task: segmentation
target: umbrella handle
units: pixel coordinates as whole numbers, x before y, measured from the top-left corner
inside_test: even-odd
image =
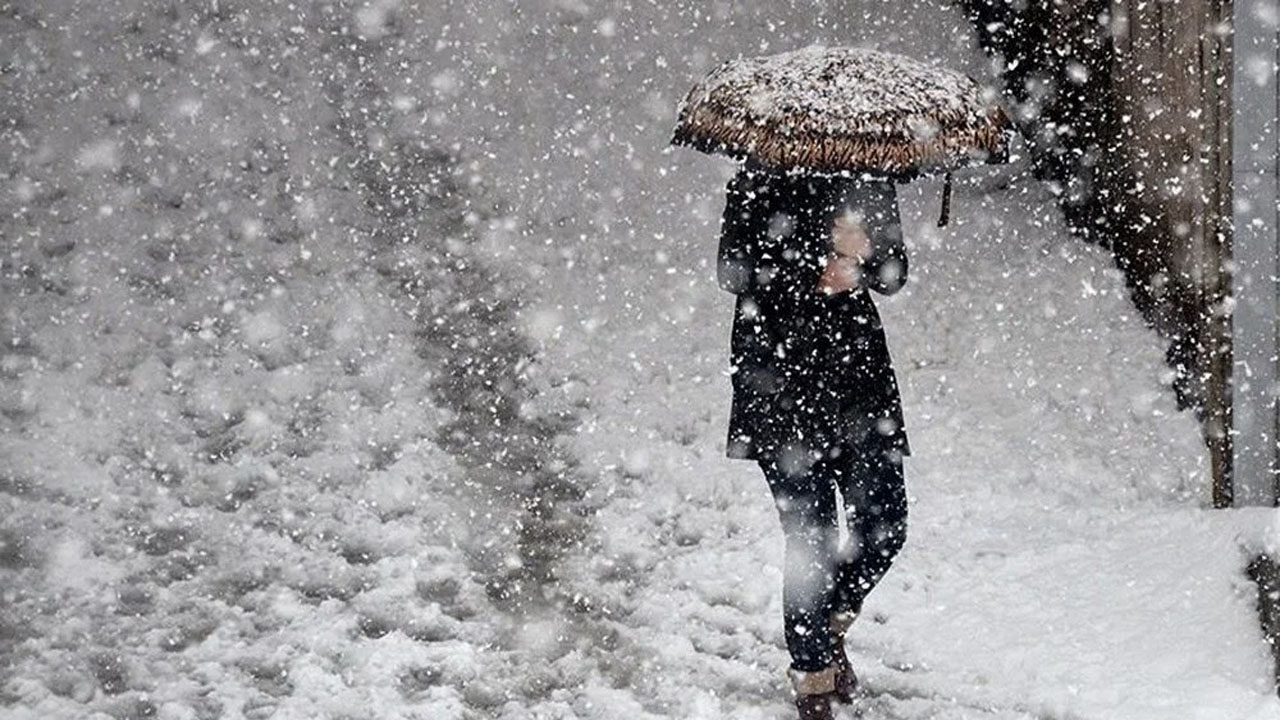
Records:
[[[940,213],[938,221],[938,227],[945,227],[949,222],[952,186],[952,175],[949,171],[945,176]]]

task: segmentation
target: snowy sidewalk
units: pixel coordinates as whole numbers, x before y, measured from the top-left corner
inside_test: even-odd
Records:
[[[781,532],[758,469],[723,457],[730,297],[714,287],[711,261],[728,164],[688,154],[662,155],[676,100],[709,62],[822,38],[945,58],[953,68],[973,61],[966,21],[936,3],[867,0],[822,13],[786,2],[589,4],[577,2],[34,5],[0,22],[16,71],[9,80],[40,92],[24,110],[34,145],[6,172],[7,237],[23,239],[5,289],[20,299],[0,327],[0,718],[353,718],[615,720],[616,718],[789,718],[780,619]],[[916,454],[906,467],[913,500],[907,549],[866,610],[850,641],[868,692],[866,718],[1260,719],[1280,716],[1234,536],[1262,516],[1201,510],[1206,470],[1192,417],[1174,412],[1159,342],[1137,319],[1106,254],[1067,238],[1043,186],[1006,173],[959,187],[952,228],[935,232],[937,187],[903,189],[913,276],[906,290],[881,304]],[[482,452],[502,437],[508,451],[536,448],[557,438],[530,432],[514,438],[485,383],[458,385],[443,399],[434,381],[477,359],[519,361],[522,338],[508,324],[504,304],[475,303],[469,289],[490,284],[500,298],[523,292],[523,329],[542,344],[546,362],[519,371],[504,361],[491,365],[505,394],[509,375],[548,391],[515,410],[523,420],[581,419],[572,448],[597,511],[579,549],[572,537],[547,534],[569,553],[547,608],[506,613],[494,600],[493,571],[521,566],[510,518],[529,507],[485,494],[505,486],[525,460],[485,464]],[[400,151],[454,147],[464,157],[464,181],[493,191],[457,194],[422,156]],[[419,321],[453,312],[475,345],[422,334]],[[461,417],[477,452],[440,447],[438,431]],[[476,259],[472,275],[433,263],[442,243]],[[429,268],[420,276],[433,304],[407,297],[400,269]],[[397,117],[390,138],[357,129]],[[392,231],[424,232],[423,243],[400,247]],[[521,284],[487,275],[492,257]]]
[[[1262,513],[1216,513],[1201,509],[1206,486],[1203,456],[1192,415],[1175,411],[1158,340],[1133,313],[1107,254],[1069,238],[1050,211],[1031,216],[1024,208],[1053,206],[1043,186],[1009,173],[958,195],[956,223],[943,234],[929,226],[936,195],[908,189],[902,195],[914,276],[900,296],[880,302],[901,382],[914,452],[907,467],[912,503],[908,545],[851,634],[851,647],[867,688],[866,718],[1265,718],[1280,710],[1268,683],[1268,663],[1235,535],[1264,521]],[[609,498],[595,519],[605,542],[581,572],[596,581],[591,602],[603,610],[629,657],[625,678],[601,678],[601,701],[664,717],[787,718],[780,619],[781,533],[757,468],[721,456],[729,393],[724,371],[731,298],[715,289],[707,266],[654,271],[650,259],[618,250],[606,305],[573,294],[584,286],[545,277],[562,335],[546,347],[583,385],[565,389],[591,401],[577,449],[604,479],[595,492]],[[714,237],[687,240],[711,253]]]

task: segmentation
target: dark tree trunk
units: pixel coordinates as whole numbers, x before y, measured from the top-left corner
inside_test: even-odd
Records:
[[[1029,150],[1035,175],[1055,184],[1066,220],[1077,235],[1111,250],[1142,315],[1168,342],[1166,359],[1176,373],[1174,385],[1180,407],[1196,409],[1213,465],[1216,505],[1230,504],[1230,423],[1231,320],[1227,308],[1230,291],[1230,36],[1223,29],[1231,7],[1223,0],[1202,0],[1177,4],[1113,0],[1030,0],[957,0],[972,21],[984,50],[1004,61],[1004,89]]]

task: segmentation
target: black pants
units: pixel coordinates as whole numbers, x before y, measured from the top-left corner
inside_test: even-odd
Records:
[[[865,598],[885,574],[905,541],[907,505],[901,454],[893,450],[850,450],[796,468],[794,463],[781,463],[774,459],[759,461],[777,505],[786,541],[783,602],[786,640],[794,670],[819,671],[830,665],[835,640],[830,629],[830,616],[836,612],[859,612]],[[837,492],[843,499],[847,518],[849,546],[839,547],[837,520]]]

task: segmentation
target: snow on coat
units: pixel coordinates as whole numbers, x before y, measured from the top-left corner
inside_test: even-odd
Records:
[[[789,451],[820,453],[839,447],[863,447],[876,443],[909,454],[898,389],[882,325],[868,290],[891,294],[901,288],[907,278],[907,259],[901,233],[894,186],[887,182],[866,182],[843,177],[774,173],[749,164],[729,184],[718,257],[719,286],[738,296],[731,341],[733,399],[727,450],[729,457],[755,459]],[[873,254],[864,262],[861,284],[851,292],[827,296],[816,288],[831,249],[831,225],[836,214],[850,209],[864,215]]]

